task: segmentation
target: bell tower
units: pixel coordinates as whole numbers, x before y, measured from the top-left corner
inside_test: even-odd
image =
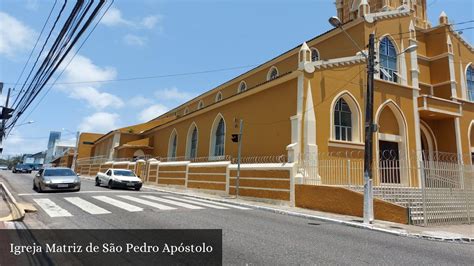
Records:
[[[367,14],[367,12],[375,13],[380,12],[395,10],[403,5],[407,6],[411,9],[413,13],[415,18],[415,22],[416,26],[423,28],[429,27],[429,24],[427,20],[427,9],[426,0],[336,0],[335,5],[336,3],[337,14],[343,23],[356,19],[362,15]]]

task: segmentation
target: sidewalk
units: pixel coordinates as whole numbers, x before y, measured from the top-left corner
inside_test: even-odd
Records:
[[[241,197],[237,198],[225,194],[204,192],[191,189],[173,187],[150,185],[144,185],[144,187],[153,190],[206,199],[218,202],[225,202],[247,206],[267,211],[299,217],[310,219],[327,221],[346,225],[361,228],[392,234],[402,236],[421,238],[443,241],[464,242],[474,243],[474,224],[468,225],[453,225],[426,227],[395,223],[377,220],[372,225],[363,225],[361,217],[349,216],[312,210],[295,207],[291,207],[282,203],[271,204],[257,199]]]
[[[2,218],[9,216],[11,211],[8,203],[7,202],[6,197],[7,197],[4,191],[0,188],[0,220],[1,222]]]

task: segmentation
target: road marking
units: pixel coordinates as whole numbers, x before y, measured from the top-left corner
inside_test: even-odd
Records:
[[[44,198],[42,199],[34,199],[35,202],[51,217],[67,217],[74,216],[66,210],[60,207],[52,201],[50,199]]]
[[[65,200],[78,207],[84,211],[90,214],[107,214],[111,212],[107,210],[100,207],[81,198],[77,197],[66,197]]]
[[[229,209],[224,207],[223,207],[211,204],[204,203],[200,202],[196,202],[192,200],[189,200],[181,198],[170,196],[164,196],[167,198],[180,201],[186,202],[194,204],[211,208],[218,209]]]
[[[205,208],[186,203],[174,201],[173,200],[165,199],[153,196],[143,196],[141,197],[145,198],[170,204],[190,209],[203,209]]]
[[[63,194],[83,194],[98,193],[102,194],[103,193],[123,193],[127,191],[119,190],[114,191],[112,190],[98,190],[96,191],[81,191],[75,192],[65,191],[60,193]],[[32,193],[19,193],[18,196],[44,196],[48,194]],[[144,191],[139,193],[156,194],[160,195],[162,194],[166,194],[168,193],[158,192],[148,191]],[[130,191],[130,193],[135,193],[137,192]]]
[[[186,197],[188,196],[184,197],[190,199],[197,201],[207,203],[211,203],[220,206],[228,207],[233,208],[244,210],[249,210],[250,208],[243,207],[235,205],[229,204],[218,202],[211,201],[203,199],[194,198],[192,197]]]
[[[139,203],[146,205],[162,210],[175,210],[176,208],[171,207],[157,203],[151,201],[140,199],[135,197],[122,195],[123,196],[117,196],[121,198],[122,198]]]
[[[136,212],[143,211],[143,208],[132,205],[106,196],[93,196],[93,198],[104,202],[119,208],[126,210],[130,212]]]

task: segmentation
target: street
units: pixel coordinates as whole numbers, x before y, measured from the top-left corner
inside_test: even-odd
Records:
[[[81,192],[38,193],[32,190],[33,174],[13,174],[8,171],[2,171],[0,181],[5,182],[18,201],[32,203],[39,211],[27,214],[23,222],[26,227],[32,229],[219,229],[223,229],[223,261],[224,265],[235,264],[278,265],[291,264],[451,264],[461,264],[472,265],[474,261],[474,245],[431,241],[397,236],[325,222],[310,220],[229,204],[207,201],[144,188],[140,191],[113,189],[95,186],[93,181],[82,178]]]

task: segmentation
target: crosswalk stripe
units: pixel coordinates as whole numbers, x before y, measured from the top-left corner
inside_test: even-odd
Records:
[[[93,196],[93,198],[109,204],[122,209],[126,210],[130,212],[136,212],[143,211],[143,208],[132,205],[106,196]]]
[[[162,210],[175,210],[176,208],[171,207],[154,202],[130,196],[129,196],[121,195],[123,196],[118,196],[118,197],[126,199],[132,201],[142,204],[146,205]]]
[[[109,211],[79,197],[66,197],[65,200],[78,207],[84,211],[91,214],[107,214],[111,212]]]
[[[44,198],[40,198],[42,199],[32,199],[51,217],[67,217],[74,216],[66,210],[60,207],[52,201],[50,199]]]
[[[174,201],[173,200],[165,199],[153,196],[143,196],[141,197],[145,198],[170,204],[190,209],[203,209],[205,208],[186,203]]]
[[[194,198],[190,197],[186,197],[186,198],[201,202],[207,203],[211,203],[216,205],[221,206],[233,208],[244,210],[249,210],[250,208],[243,207],[235,205],[229,204],[218,202],[211,201],[203,199]]]
[[[229,209],[227,208],[211,204],[204,203],[200,202],[196,202],[192,200],[189,200],[181,198],[170,196],[164,196],[167,198],[175,200],[180,201],[186,202],[194,204],[211,208],[218,209]]]

